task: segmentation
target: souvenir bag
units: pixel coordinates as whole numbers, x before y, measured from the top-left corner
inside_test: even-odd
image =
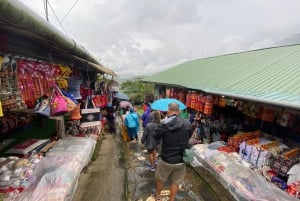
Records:
[[[189,144],[190,140],[187,141],[189,142],[184,142],[184,140],[182,136],[180,134],[179,138],[181,146],[182,146],[183,152],[182,160],[183,160],[185,164],[189,165],[193,162],[194,158],[194,154],[192,150],[188,147],[190,146]]]
[[[68,97],[64,96],[64,98],[67,103],[67,112],[72,112],[75,108],[76,110],[77,104],[75,102]]]
[[[95,105],[95,107],[99,108],[103,108],[107,106],[108,103],[106,95],[102,95],[102,93],[100,89],[98,89],[95,93],[95,95],[92,95],[92,99]]]
[[[194,154],[192,150],[187,148],[188,149],[184,149],[183,156],[183,161],[187,164],[191,164],[193,162],[194,158]]]
[[[107,99],[105,95],[93,95],[92,98],[94,102],[96,107],[99,108],[103,108],[107,106]]]
[[[82,80],[75,79],[71,78],[69,78],[68,81],[68,87],[67,92],[71,93],[72,95],[73,93],[74,98],[77,99],[82,99],[82,97],[80,93],[80,86],[82,82]]]
[[[36,100],[36,104],[34,108],[34,112],[45,116],[50,116],[50,110],[51,112],[50,105],[50,97],[49,97],[45,95],[41,97]]]
[[[73,94],[65,91],[63,90],[61,90],[61,91],[65,97],[66,97],[70,99],[71,99],[77,106],[78,102],[75,98]]]
[[[51,107],[51,114],[52,116],[56,116],[63,115],[68,112],[67,104],[68,104],[65,97],[57,86],[54,86],[53,93],[50,103]]]
[[[96,108],[94,103],[91,97],[92,96],[87,96],[85,104],[85,106],[82,110],[81,108],[81,117],[82,115],[81,121],[81,125],[80,125],[82,128],[94,126],[99,126],[101,125],[100,120],[100,108]]]

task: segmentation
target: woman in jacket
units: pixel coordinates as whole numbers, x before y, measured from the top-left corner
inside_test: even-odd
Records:
[[[153,137],[155,130],[160,122],[160,112],[158,111],[154,111],[156,112],[151,112],[149,116],[149,121],[144,130],[141,141],[144,145],[145,144],[148,154],[149,158],[149,163],[150,163],[148,167],[150,171],[155,171],[155,163],[157,152],[156,150],[158,145],[159,145],[159,140],[158,140]]]

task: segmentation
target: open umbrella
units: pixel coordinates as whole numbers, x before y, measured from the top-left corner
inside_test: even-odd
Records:
[[[184,104],[180,101],[176,99],[168,98],[162,98],[164,99],[159,99],[155,101],[151,104],[151,109],[155,110],[166,111],[168,110],[168,106],[170,103],[174,103],[174,102],[178,104],[179,106],[179,110],[182,110],[186,108],[185,104]]]
[[[130,102],[126,101],[122,101],[119,103],[119,107],[123,108],[132,107],[132,104]]]
[[[121,92],[117,92],[114,96],[114,97],[119,99],[122,100],[129,100],[129,97],[125,94]]]

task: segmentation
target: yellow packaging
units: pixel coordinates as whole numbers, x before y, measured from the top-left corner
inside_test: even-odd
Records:
[[[0,99],[0,117],[3,117],[4,116],[3,113],[1,101]]]

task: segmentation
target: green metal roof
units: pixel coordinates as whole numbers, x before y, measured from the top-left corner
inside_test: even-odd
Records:
[[[276,47],[226,55],[207,58],[185,62],[174,67],[149,77],[143,79],[143,81],[148,82],[158,83],[163,85],[178,86],[190,89],[199,90],[209,93],[229,96],[235,98],[244,99],[292,108],[300,109],[300,45],[292,45],[290,46]]]

